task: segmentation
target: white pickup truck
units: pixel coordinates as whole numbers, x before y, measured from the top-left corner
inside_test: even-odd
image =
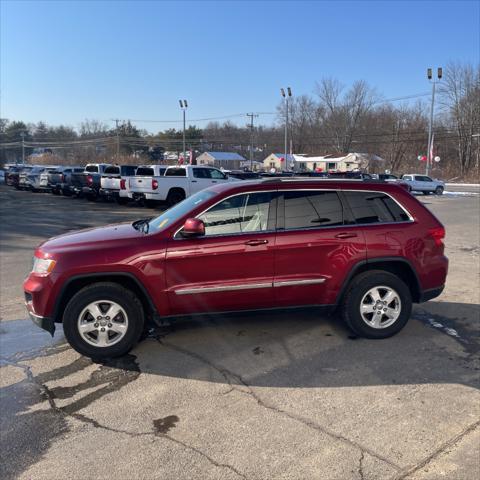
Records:
[[[135,200],[142,201],[151,206],[158,202],[167,202],[168,206],[172,206],[189,196],[199,191],[219,183],[238,180],[230,178],[220,170],[216,168],[204,166],[185,165],[187,166],[171,166],[166,169],[163,175],[143,176],[138,175],[129,179],[129,197]]]
[[[128,203],[128,196],[126,188],[126,185],[129,178],[135,175],[137,169],[137,165],[111,165],[106,168],[101,176],[100,183],[99,195],[107,199],[115,199],[120,204]]]

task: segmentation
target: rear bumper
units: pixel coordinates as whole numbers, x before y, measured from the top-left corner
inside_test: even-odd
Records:
[[[420,298],[418,303],[421,303],[426,302],[441,295],[443,291],[445,286],[443,285],[440,287],[438,287],[426,290],[423,291]]]
[[[119,191],[117,190],[112,190],[100,188],[99,193],[100,196],[114,198],[119,197]]]

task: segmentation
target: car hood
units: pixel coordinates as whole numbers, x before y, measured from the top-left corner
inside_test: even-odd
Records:
[[[50,239],[39,246],[39,250],[50,253],[84,247],[90,247],[101,248],[107,246],[112,246],[115,244],[131,243],[132,239],[145,238],[145,234],[133,227],[131,223],[123,223],[121,224],[108,225],[104,227],[94,228],[70,232]]]

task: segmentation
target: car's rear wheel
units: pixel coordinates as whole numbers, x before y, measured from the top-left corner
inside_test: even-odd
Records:
[[[118,284],[106,282],[92,284],[82,289],[72,297],[65,310],[63,318],[64,333],[71,346],[82,355],[97,359],[112,358],[126,354],[139,340],[144,327],[144,313],[141,303],[134,293]]]
[[[436,186],[435,193],[437,195],[442,195],[444,191],[444,188],[440,186],[438,186],[437,188]]]
[[[182,189],[172,189],[168,194],[167,199],[167,203],[169,207],[171,207],[182,201],[186,198],[185,193]]]
[[[372,270],[358,275],[349,287],[343,301],[342,310],[343,318],[352,331],[363,337],[376,339],[389,337],[399,332],[407,323],[411,313],[412,301],[410,290],[400,278],[388,272],[377,270]]]

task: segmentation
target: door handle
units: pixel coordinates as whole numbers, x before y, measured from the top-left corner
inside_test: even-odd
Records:
[[[213,180],[212,183],[217,183],[217,181],[215,180]]]
[[[357,235],[356,233],[352,233],[342,232],[344,233],[340,233],[336,235],[335,234],[335,238],[344,239],[348,238],[352,238],[357,237]]]
[[[246,242],[245,241],[245,245],[256,246],[266,244],[268,244],[268,240],[250,240]]]
[[[197,183],[197,180],[192,180],[192,183]]]

